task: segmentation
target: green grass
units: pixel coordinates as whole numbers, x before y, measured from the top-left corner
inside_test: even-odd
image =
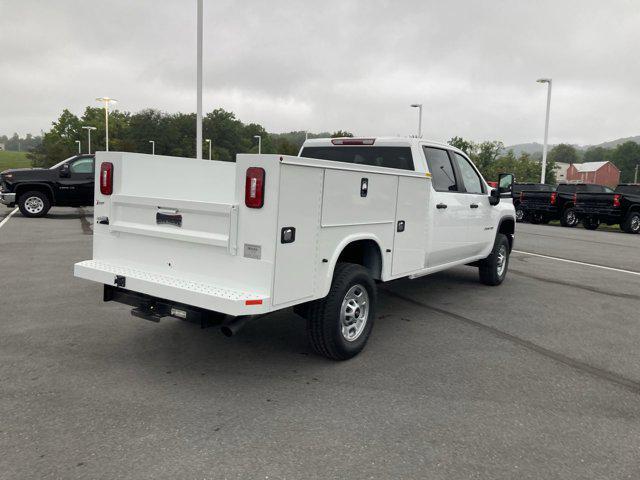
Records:
[[[4,151],[0,151],[0,172],[8,169],[15,168],[27,168],[31,167],[31,162],[26,158],[27,152]]]

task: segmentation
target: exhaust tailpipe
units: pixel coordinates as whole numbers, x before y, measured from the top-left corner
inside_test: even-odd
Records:
[[[237,316],[225,321],[221,327],[221,333],[227,337],[230,337],[238,333],[246,324],[252,317],[250,316]]]

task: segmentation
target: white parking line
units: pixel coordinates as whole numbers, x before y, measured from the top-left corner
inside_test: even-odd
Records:
[[[18,208],[16,208],[6,216],[0,223],[0,228],[2,228],[8,221],[18,210]]]
[[[563,262],[586,266],[617,272],[640,276],[640,272],[621,269],[594,264],[587,263],[573,260],[566,259],[558,257],[550,256],[523,251],[513,250],[513,252],[533,256],[555,260]]]

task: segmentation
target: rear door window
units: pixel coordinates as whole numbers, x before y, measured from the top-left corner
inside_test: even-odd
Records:
[[[300,155],[302,157],[335,161],[339,162],[407,170],[415,170],[410,147],[358,146],[324,146],[322,147],[304,147]]]
[[[436,191],[449,192],[455,192],[459,190],[451,160],[447,151],[443,149],[423,146],[425,156],[432,178],[432,186]]]

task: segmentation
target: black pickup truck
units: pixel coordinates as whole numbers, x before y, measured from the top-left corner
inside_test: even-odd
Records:
[[[575,208],[575,213],[582,221],[584,227],[593,230],[597,229],[601,222],[610,225],[619,224],[621,229],[628,233],[640,233],[640,184],[619,184],[613,192],[599,193],[579,192],[576,197]]]
[[[516,212],[516,221],[521,222],[526,219],[526,213],[524,209],[520,207],[520,195],[522,191],[537,191],[550,192],[555,190],[555,187],[551,185],[539,183],[514,183],[512,193],[513,204]]]
[[[589,184],[559,184],[555,191],[531,191],[525,190],[520,193],[520,207],[524,210],[526,218],[532,223],[547,223],[552,220],[560,220],[561,225],[567,227],[575,227],[580,221],[579,217],[576,215],[574,206],[576,194],[581,192],[596,193],[613,193],[613,190],[603,185]]]
[[[44,217],[52,206],[67,206],[71,207],[88,206],[93,204],[94,188],[94,155],[78,155],[69,158],[47,169],[39,168],[6,170],[0,173],[0,202],[12,208],[17,205],[24,216],[29,217]]]

